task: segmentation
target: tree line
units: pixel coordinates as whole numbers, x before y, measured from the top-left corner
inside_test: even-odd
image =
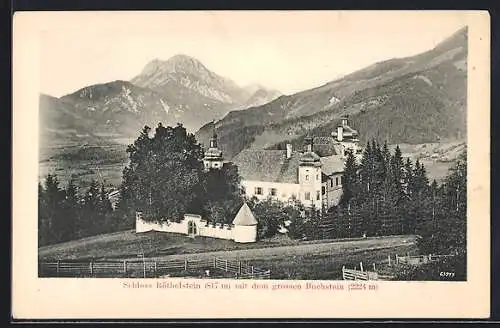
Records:
[[[465,252],[466,242],[466,220],[467,192],[466,188],[467,166],[466,153],[461,154],[455,166],[450,169],[449,173],[440,186],[436,181],[429,182],[424,165],[417,159],[414,163],[408,158],[404,160],[398,145],[392,154],[386,143],[382,146],[373,138],[365,148],[362,158],[359,162],[351,151],[347,155],[343,180],[343,193],[339,205],[328,209],[310,210],[308,215],[298,217],[292,226],[292,235],[314,239],[329,238],[342,238],[410,234],[419,235],[419,250],[424,253],[444,254]]]
[[[112,208],[105,189],[103,185],[99,185],[96,180],[92,181],[88,189],[80,193],[74,181],[71,179],[66,187],[62,187],[56,175],[49,174],[43,184],[39,182],[38,189],[38,237],[39,246],[67,241],[86,237],[102,233],[112,232],[120,228],[121,224]]]

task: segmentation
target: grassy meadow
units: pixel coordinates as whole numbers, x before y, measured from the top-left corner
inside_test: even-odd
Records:
[[[122,144],[111,144],[109,145],[94,145],[73,146],[45,148],[40,149],[39,158],[39,179],[42,180],[49,174],[56,174],[58,177],[64,188],[72,177],[80,188],[86,188],[90,185],[90,181],[94,179],[108,187],[117,187],[121,182],[123,169],[128,164],[128,155],[126,152],[126,145]]]
[[[86,260],[137,259],[140,253],[144,252],[146,258],[152,259],[173,260],[185,259],[196,260],[205,260],[217,257],[222,259],[245,260],[250,261],[252,265],[265,269],[271,269],[273,279],[338,279],[343,265],[349,268],[359,267],[359,262],[363,262],[367,270],[375,263],[377,267],[385,265],[388,255],[402,255],[408,253],[412,254],[416,252],[415,240],[414,236],[395,236],[368,238],[307,241],[292,240],[284,236],[280,236],[250,244],[238,244],[233,241],[202,237],[197,237],[193,239],[183,235],[158,232],[136,233],[132,230],[90,237],[78,240],[39,248],[39,260]]]

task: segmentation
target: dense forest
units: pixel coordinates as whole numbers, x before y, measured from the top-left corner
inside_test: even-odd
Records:
[[[460,252],[464,253],[466,245],[466,219],[467,193],[466,188],[467,166],[466,153],[463,153],[442,184],[438,185],[435,181],[429,182],[423,165],[417,161],[413,164],[409,159],[403,160],[398,146],[392,155],[385,143],[382,147],[373,140],[367,143],[361,162],[357,163],[354,154],[348,153],[343,180],[343,195],[339,205],[329,209],[319,209],[317,214],[307,218],[299,217],[297,222],[293,222],[291,234],[313,239],[392,235],[401,234],[415,234],[419,236],[419,248],[421,252],[445,254]]]
[[[245,198],[240,187],[240,179],[236,166],[229,164],[224,166],[222,170],[204,170],[201,162],[203,151],[192,134],[188,134],[182,125],[164,127],[160,123],[153,134],[149,127],[145,127],[133,144],[127,148],[131,163],[124,169],[120,199],[115,210],[111,207],[105,188],[94,181],[87,190],[79,191],[72,180],[66,187],[61,187],[56,176],[50,174],[43,184],[39,184],[39,246],[105,233],[134,228],[136,210],[142,210],[144,219],[158,221],[169,219],[180,220],[185,213],[199,213],[212,222],[230,223],[240,206],[246,201],[259,221],[258,228],[259,239],[273,237],[286,227],[289,237],[297,239],[314,239],[413,234],[419,235],[418,245],[421,252],[438,254],[465,253],[466,235],[466,154],[464,153],[441,185],[428,181],[425,168],[418,160],[413,164],[409,159],[404,160],[398,146],[392,154],[386,144],[381,145],[374,140],[367,142],[361,162],[357,162],[355,156],[349,153],[346,160],[343,182],[343,196],[339,205],[331,208],[306,209],[298,202],[284,203],[270,199],[263,201]]]

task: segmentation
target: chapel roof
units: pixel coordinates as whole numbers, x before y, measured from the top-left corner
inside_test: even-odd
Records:
[[[256,225],[259,223],[258,222],[250,209],[246,203],[244,203],[236,215],[235,218],[232,223],[233,225],[246,226],[251,226]]]

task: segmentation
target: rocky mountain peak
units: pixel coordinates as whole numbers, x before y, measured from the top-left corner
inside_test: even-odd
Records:
[[[196,75],[201,74],[205,74],[209,71],[201,62],[194,58],[187,55],[181,54],[177,54],[167,60],[163,60],[156,58],[151,61],[146,65],[141,73],[142,76],[152,76],[158,73],[162,74],[177,73],[183,73]]]

